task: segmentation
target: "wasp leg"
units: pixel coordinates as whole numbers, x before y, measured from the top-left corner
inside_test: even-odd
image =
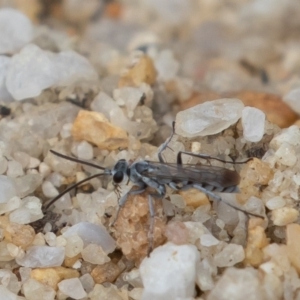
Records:
[[[111,226],[115,226],[114,225],[118,218],[119,214],[121,210],[124,206],[127,200],[129,195],[135,195],[143,193],[145,191],[146,187],[143,185],[142,187],[141,185],[139,189],[133,189],[133,188],[128,192],[126,193],[120,198],[119,202],[119,206],[114,220],[111,224]]]
[[[153,248],[154,237],[154,233],[155,215],[155,211],[153,203],[153,199],[151,195],[148,195],[148,201],[150,216],[150,226],[148,234],[149,245],[148,246],[147,256],[149,257],[151,252],[152,252]]]
[[[196,184],[194,184],[191,186],[199,190],[204,193],[211,198],[217,201],[221,201],[227,205],[231,207],[248,215],[254,216],[255,217],[264,218],[263,216],[253,213],[247,211],[232,204],[228,202],[223,200],[221,197],[206,189],[201,186],[202,185]]]
[[[173,122],[172,124],[172,128],[173,127],[171,136],[160,146],[158,150],[158,154],[159,162],[164,163],[165,163],[165,161],[162,155],[162,153],[167,147],[168,149],[168,145],[173,137],[175,133],[175,122]]]

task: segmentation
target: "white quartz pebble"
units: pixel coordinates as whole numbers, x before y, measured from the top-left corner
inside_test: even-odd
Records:
[[[212,101],[205,102],[180,112],[176,116],[176,133],[185,137],[191,137],[211,135],[218,133],[222,131],[238,121],[238,119],[242,116],[242,112],[244,105],[241,100],[237,99],[227,99],[225,98]]]
[[[81,141],[77,146],[77,156],[79,159],[90,160],[93,158],[93,149],[92,145],[85,141]]]
[[[7,300],[5,299],[10,300],[17,300],[18,298],[17,294],[16,294],[12,292],[6,287],[2,285],[0,285],[0,299]]]
[[[32,246],[27,249],[27,250],[23,258],[17,258],[16,261],[19,265],[26,267],[34,268],[51,267],[61,266],[62,263],[65,257],[65,251],[64,247],[58,247],[38,246]]]
[[[24,294],[27,300],[42,300],[40,299],[47,300],[54,300],[56,293],[54,289],[48,285],[40,282],[34,279],[29,278],[29,279],[24,282],[23,289]]]
[[[217,253],[214,257],[215,263],[218,267],[226,267],[233,266],[237,263],[243,261],[245,257],[244,249],[241,245],[233,244],[228,244],[223,248],[221,252]]]
[[[44,195],[49,198],[52,198],[58,195],[59,194],[58,191],[50,181],[44,181],[42,185],[42,190]]]
[[[88,79],[93,80],[97,80],[97,73],[86,58],[73,51],[65,51],[57,54],[42,50],[37,46],[33,44],[29,44],[23,48],[20,52],[12,57],[6,76],[6,85],[9,92],[16,100],[21,100],[32,97],[35,97],[41,94],[42,90],[54,86],[64,86],[73,83],[74,81]]]
[[[255,142],[257,142],[261,140],[263,136],[264,132],[265,122],[265,113],[260,110],[256,108],[252,107],[245,107],[242,112],[242,120],[241,118],[243,129],[243,136],[246,141]]]
[[[144,287],[142,298],[142,300],[146,300],[185,299],[194,296],[194,291],[196,275],[196,266],[199,260],[199,253],[197,249],[194,245],[176,245],[170,242],[157,248],[151,253],[150,257],[145,258],[142,262],[140,268],[140,272]]]
[[[4,54],[13,53],[17,51],[32,40],[33,36],[33,27],[29,19],[26,15],[17,10],[9,8],[2,8],[0,11],[0,54]]]
[[[0,203],[5,203],[13,197],[17,196],[17,189],[15,184],[13,180],[10,178],[4,175],[0,175],[0,192],[1,190],[0,197]]]
[[[82,240],[84,244],[85,247],[91,243],[95,244],[100,245],[105,253],[110,253],[115,249],[116,245],[114,240],[109,234],[104,226],[86,222],[81,222],[75,225],[74,225],[64,232],[63,235],[66,239],[77,234]]]
[[[70,279],[65,279],[58,283],[58,287],[61,292],[66,295],[74,299],[79,299],[83,298],[87,295],[83,288],[81,281],[77,278],[72,278]]]

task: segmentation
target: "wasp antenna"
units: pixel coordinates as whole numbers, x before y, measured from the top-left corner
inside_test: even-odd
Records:
[[[106,171],[107,169],[96,164],[90,162],[75,158],[76,157],[71,157],[57,152],[53,150],[49,150],[51,153],[59,157],[63,158],[67,160],[72,161],[86,165],[97,168],[98,169],[104,170]],[[107,175],[109,174],[108,172]]]
[[[71,186],[62,192],[54,198],[50,200],[50,202],[45,205],[43,209],[43,211],[47,211],[54,203],[64,195],[75,188],[88,181],[94,178],[100,177],[100,176],[104,175],[108,175],[110,174],[103,173],[97,174],[95,174],[76,183]]]

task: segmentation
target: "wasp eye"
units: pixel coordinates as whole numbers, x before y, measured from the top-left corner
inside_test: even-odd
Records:
[[[115,173],[113,177],[113,181],[116,183],[118,183],[122,182],[124,176],[123,172],[119,171]]]

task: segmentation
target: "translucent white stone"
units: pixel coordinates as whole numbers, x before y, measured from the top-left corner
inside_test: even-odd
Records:
[[[203,136],[215,134],[220,132],[227,128],[231,125],[237,122],[242,115],[242,111],[244,106],[241,100],[237,99],[220,99],[218,100],[210,101],[197,105],[193,107],[177,113],[176,118],[176,133],[185,137],[190,137]]]
[[[143,289],[144,288],[134,288],[130,291],[129,292],[130,299],[131,298],[134,300],[138,300],[142,299]]]
[[[115,89],[113,93],[113,96],[116,102],[119,106],[126,106],[127,110],[130,111],[134,111],[134,110],[142,98],[143,94],[142,90],[138,88],[130,87],[124,87],[119,89]]]
[[[56,242],[55,242],[57,247],[65,247],[67,243],[66,239],[62,236],[61,235],[57,237],[56,238]]]
[[[44,181],[42,185],[42,190],[44,195],[49,198],[52,198],[58,195],[59,193],[58,191],[50,181]]]
[[[80,280],[83,287],[86,292],[88,293],[92,291],[94,286],[95,286],[95,283],[93,277],[89,274],[87,273],[83,275],[78,279]]]
[[[139,269],[134,269],[127,273],[124,273],[123,277],[124,281],[128,282],[128,283],[134,287],[143,287],[142,279],[141,278]]]
[[[217,282],[212,290],[208,295],[207,300],[224,299],[258,299],[260,300],[265,299],[264,292],[261,279],[258,273],[258,271],[253,268],[238,269],[236,268],[227,268],[221,277]],[[269,299],[277,299],[272,297]]]
[[[85,248],[88,244],[94,243],[92,244],[95,244],[100,245],[105,253],[110,253],[114,250],[116,246],[115,242],[111,236],[109,234],[106,229],[103,225],[98,225],[86,222],[81,222],[75,225],[74,225],[66,230],[63,234],[64,238],[68,238],[76,234],[83,240]]]
[[[74,235],[67,238],[66,239],[65,253],[66,255],[67,256],[71,258],[77,255],[82,251],[84,246],[83,241],[78,235]]]
[[[170,195],[170,200],[172,204],[179,208],[184,208],[186,205],[184,198],[181,195],[177,194],[172,194],[174,195]]]
[[[6,287],[2,285],[0,285],[0,299],[7,300],[18,300],[18,298],[17,294],[16,294],[12,292]]]
[[[9,8],[2,8],[0,11],[0,54],[14,53],[20,49],[25,45],[31,41],[33,37],[33,27],[29,19],[24,14],[17,10]]]
[[[21,281],[23,282],[30,278],[31,268],[24,267],[20,267],[19,270],[20,275],[21,277]]]
[[[299,103],[300,95],[300,88],[296,88],[288,92],[288,94],[283,97],[283,101],[287,103],[297,114],[300,114],[300,101]]]
[[[42,300],[40,299],[47,300],[54,300],[55,298],[56,293],[54,289],[48,285],[46,284],[41,283],[38,281],[31,278],[24,282],[22,289],[25,296],[27,300]]]
[[[40,162],[40,160],[34,157],[30,157],[28,167],[29,169],[36,168],[39,166]]]
[[[80,299],[86,297],[87,295],[83,288],[81,281],[77,278],[72,278],[70,279],[65,279],[58,283],[58,287],[61,292],[66,295],[74,299]]]
[[[280,131],[280,133],[275,136],[270,143],[270,146],[273,148],[271,149],[277,150],[284,142],[290,144],[294,146],[299,146],[300,144],[300,130],[299,126],[293,125],[289,127]]]
[[[214,265],[212,260],[208,258],[204,258],[197,266],[197,275],[196,282],[202,291],[207,291],[212,289],[215,284],[212,276],[215,276],[217,273],[217,267],[215,266]]]
[[[0,191],[1,189],[0,198],[0,203],[5,203],[10,199],[16,196],[17,196],[17,188],[15,182],[10,178],[4,175],[0,175]]]
[[[30,156],[26,153],[19,151],[18,151],[14,153],[13,156],[16,161],[20,163],[23,169],[28,167],[29,162],[30,158]]]
[[[105,93],[101,91],[95,98],[91,104],[91,108],[94,112],[95,111],[103,113],[110,121],[110,112],[114,109],[119,109],[119,108],[116,102],[110,97]]]
[[[71,136],[72,123],[68,123],[64,125],[63,124],[62,130],[61,128],[60,134],[63,139],[65,139]]]
[[[103,250],[101,246],[94,244],[89,244],[83,249],[81,253],[84,260],[85,261],[94,264],[98,264],[100,265],[110,261],[110,259],[107,255]]]
[[[16,262],[20,265],[26,267],[34,268],[51,267],[61,266],[65,256],[65,251],[64,247],[60,247],[38,246],[32,246],[27,249],[27,250],[24,257],[22,258],[16,259]]]
[[[20,207],[21,205],[21,200],[18,196],[12,198],[6,203],[0,203],[0,215],[5,213],[8,212],[12,211]]]
[[[244,137],[246,141],[255,142],[257,142],[261,140],[264,134],[265,116],[264,112],[256,108],[252,107],[245,107],[242,112],[242,118],[241,118],[243,129],[243,137]]]
[[[70,84],[75,81],[82,80],[97,80],[97,74],[86,58],[72,51],[67,51],[56,54],[42,50],[35,45],[30,44],[25,47],[17,54],[12,57],[7,73],[6,85],[8,90],[16,100],[21,100],[32,97],[38,96],[43,90],[52,86],[64,86]]]
[[[13,100],[12,96],[9,93],[6,87],[5,82],[6,75],[7,71],[11,58],[9,57],[0,55],[0,99],[3,101],[8,101]]]
[[[17,185],[18,196],[22,198],[27,196],[32,193],[41,185],[42,181],[42,176],[39,174],[26,174],[25,176],[19,177],[15,179],[16,187]]]
[[[39,170],[40,174],[44,177],[48,176],[51,172],[51,170],[50,166],[45,163],[46,162],[41,162],[39,166]]]
[[[239,262],[243,261],[245,257],[244,248],[240,245],[232,244],[228,244],[218,253],[214,256],[214,261],[217,267],[228,267],[233,266]]]
[[[278,159],[279,162],[284,165],[290,167],[295,165],[297,161],[297,155],[293,146],[285,142],[281,144],[281,145],[275,153],[275,155]]]
[[[179,69],[179,65],[178,61],[175,60],[173,53],[169,50],[162,50],[155,59],[154,61],[155,67],[158,73],[158,76],[160,80],[167,81],[173,79],[176,75]]]
[[[204,234],[200,236],[200,241],[201,245],[208,247],[216,245],[219,243],[219,240],[214,237],[213,235],[209,234]]]
[[[52,173],[47,177],[47,181],[51,182],[55,187],[60,187],[62,185],[64,178],[65,177],[60,174],[56,172],[54,172]]]
[[[171,299],[185,299],[194,296],[194,290],[196,275],[196,266],[199,261],[199,254],[196,247],[193,245],[175,245],[171,243],[168,243],[155,249],[151,254],[149,258],[148,257],[143,260],[140,266],[140,272],[144,287],[142,299],[145,300],[150,300],[154,299],[158,300]]]
[[[284,207],[286,203],[285,199],[284,199],[280,196],[275,196],[277,197],[272,198],[266,202],[266,206],[271,210],[279,208]]]
[[[12,178],[23,176],[24,174],[24,172],[21,164],[18,162],[14,160],[12,161],[8,161],[8,166],[7,175],[10,177],[14,177]]]
[[[36,197],[32,196],[31,196],[23,199],[22,198],[21,206],[9,214],[9,218],[10,222],[14,222],[20,224],[27,224],[33,222],[42,218],[43,214],[41,209],[42,205],[40,199]]]
[[[49,246],[56,246],[56,237],[55,233],[51,232],[48,232],[44,235],[45,239],[45,240]]]
[[[94,154],[93,153],[93,149],[92,145],[85,141],[81,141],[77,146],[77,157],[81,159],[89,160],[93,159]]]

